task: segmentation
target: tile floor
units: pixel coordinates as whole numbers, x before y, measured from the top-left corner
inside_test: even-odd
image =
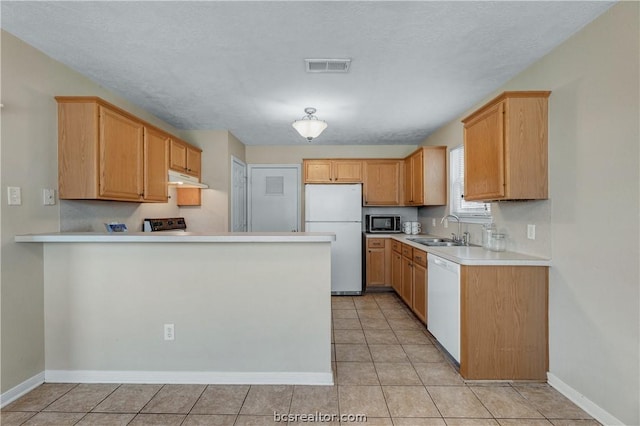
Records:
[[[18,425],[184,425],[260,425],[285,424],[274,422],[273,412],[286,413],[366,414],[367,425],[442,426],[500,425],[509,426],[526,425],[589,426],[600,424],[546,384],[500,383],[465,383],[432,341],[424,327],[393,293],[376,293],[358,297],[332,297],[333,335],[332,355],[337,383],[333,386],[154,385],[116,384],[44,384],[3,409],[0,418],[1,426]],[[340,423],[336,421],[322,424],[342,425],[363,423]]]

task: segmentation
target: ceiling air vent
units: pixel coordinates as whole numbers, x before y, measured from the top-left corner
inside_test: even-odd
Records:
[[[306,71],[310,73],[345,73],[349,71],[351,59],[305,59]]]

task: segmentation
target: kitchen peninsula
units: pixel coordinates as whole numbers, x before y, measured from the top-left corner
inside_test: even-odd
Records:
[[[330,350],[331,314],[331,243],[336,237],[329,233],[237,233],[199,234],[187,232],[106,234],[92,233],[59,233],[15,236],[15,242],[43,243],[45,311],[45,381],[52,382],[224,383],[327,384],[333,383]]]

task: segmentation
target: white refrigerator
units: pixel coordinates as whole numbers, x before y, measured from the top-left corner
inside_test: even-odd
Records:
[[[305,189],[305,232],[332,232],[336,234],[336,240],[332,243],[331,256],[332,294],[345,295],[352,295],[362,294],[363,290],[362,273],[362,186],[358,184],[333,184],[329,185],[315,184],[306,184]]]

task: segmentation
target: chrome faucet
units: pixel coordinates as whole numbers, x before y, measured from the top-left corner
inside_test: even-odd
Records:
[[[452,233],[452,238],[454,242],[460,242],[462,237],[461,232],[461,225],[459,217],[453,214],[451,214],[444,216],[441,220],[441,224],[443,224],[445,220],[449,219],[447,218],[452,218],[456,220],[458,224],[458,234]]]

